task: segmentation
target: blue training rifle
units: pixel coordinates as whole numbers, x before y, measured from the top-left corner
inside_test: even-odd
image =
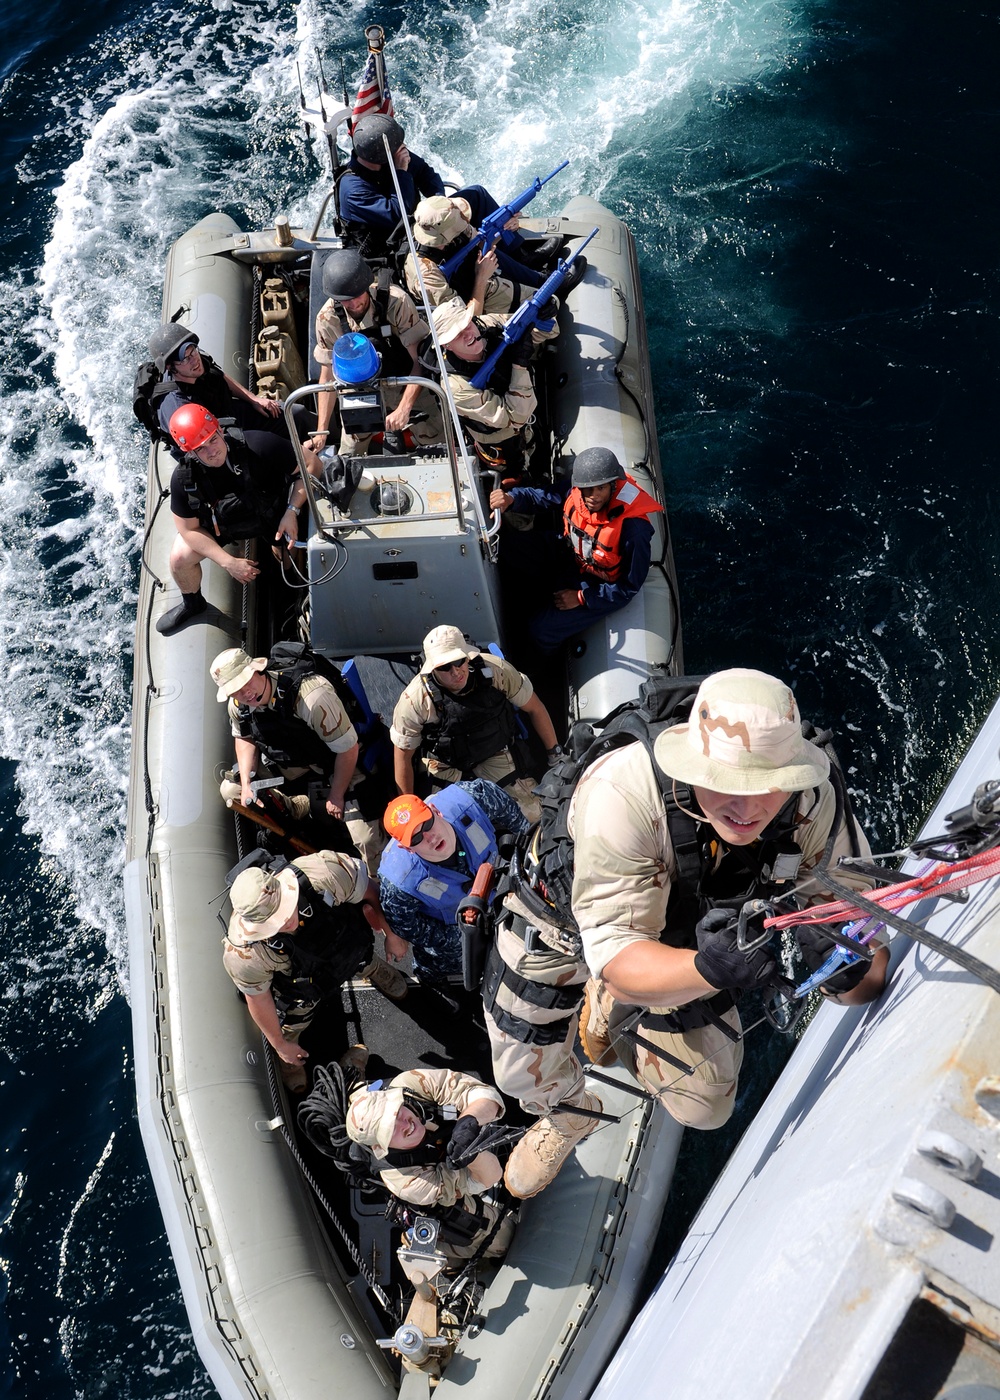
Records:
[[[503,327],[501,342],[470,380],[471,387],[481,391],[486,388],[491,374],[501,356],[512,346],[518,343],[529,330],[536,325],[545,330],[550,330],[555,323],[541,314],[548,303],[558,292],[575,261],[598,233],[600,228],[595,227],[590,234],[568,259],[558,261],[555,269],[531,298],[520,306]]]
[[[508,204],[502,206],[485,218],[475,237],[441,265],[441,274],[449,281],[454,273],[472,250],[480,247],[485,250],[491,248],[499,237],[507,244],[513,242],[515,234],[503,226],[530,202],[549,181],[570,163],[565,160],[545,177],[535,177],[531,184]]]

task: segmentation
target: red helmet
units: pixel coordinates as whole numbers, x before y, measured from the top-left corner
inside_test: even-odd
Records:
[[[169,431],[176,445],[186,452],[194,451],[208,441],[219,429],[219,423],[216,417],[204,407],[195,403],[185,403],[170,416]]]

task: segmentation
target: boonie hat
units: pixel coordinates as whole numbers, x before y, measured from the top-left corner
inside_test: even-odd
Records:
[[[473,310],[459,298],[454,298],[435,307],[432,313],[433,324],[442,345],[447,345],[470,324],[473,318]]]
[[[211,664],[210,673],[212,679],[218,687],[217,701],[221,703],[226,701],[246,684],[254,674],[264,670],[267,664],[267,658],[260,657],[253,659],[241,648],[230,648],[217,655]]]
[[[475,658],[481,655],[480,650],[468,642],[460,629],[452,625],[439,625],[426,635],[422,645],[425,659],[421,669],[421,674],[428,674],[436,668],[452,662]]]
[[[427,247],[444,248],[463,233],[472,233],[473,227],[470,221],[471,210],[466,201],[442,195],[428,197],[418,203],[414,212],[414,221],[413,233],[415,242]]]
[[[416,795],[408,794],[393,799],[387,806],[383,820],[386,831],[403,846],[409,848],[414,834],[421,824],[433,818],[435,814],[432,808]]]
[[[400,1088],[379,1089],[367,1088],[357,1092],[352,1098],[346,1115],[345,1126],[348,1137],[363,1146],[375,1149],[383,1157],[387,1154],[395,1127],[398,1113],[404,1102],[404,1090]]]
[[[657,763],[670,777],[726,795],[761,795],[777,791],[794,793],[819,785],[829,774],[829,759],[823,751],[802,736],[799,709],[789,685],[757,670],[736,668],[718,672],[706,678],[699,689],[688,722],[665,729],[655,740],[654,753]]]
[[[292,915],[297,905],[299,894],[299,885],[294,869],[287,867],[276,874],[255,866],[240,873],[230,889],[230,898],[233,910],[239,921],[244,935],[251,940],[266,938],[280,929]]]

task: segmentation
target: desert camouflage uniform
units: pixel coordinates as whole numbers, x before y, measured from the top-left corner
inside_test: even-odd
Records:
[[[267,939],[250,939],[244,934],[240,917],[233,912],[223,943],[223,963],[226,971],[239,991],[248,997],[270,992],[274,976],[289,973],[292,965],[289,955],[271,948]],[[333,905],[361,903],[368,887],[369,873],[361,860],[338,852],[324,851],[297,857],[291,864],[302,872],[317,891],[330,894]],[[285,1039],[296,1042],[310,1024],[318,1003],[297,1006],[284,1017],[279,1013]]]
[[[359,744],[358,736],[331,682],[319,674],[304,677],[300,685],[294,715],[308,724],[336,756]],[[361,816],[356,800],[351,798],[351,788],[361,781],[361,776],[356,773],[348,789],[344,819],[353,842],[362,853],[370,870],[375,870],[386,839],[381,823]],[[282,801],[293,819],[299,821],[308,818],[310,811],[309,795],[285,795],[282,791]],[[220,787],[220,794],[226,802],[240,800],[241,788],[237,773],[235,778],[224,775]],[[269,765],[269,772],[280,773],[291,783],[315,771],[307,767]],[[229,699],[227,710],[234,739],[242,736],[236,701]]]
[[[477,362],[466,362],[467,373],[455,373],[453,360],[448,378],[457,410],[472,438],[488,447],[519,436],[525,429],[536,410],[537,401],[530,371],[527,367],[515,364],[511,366],[509,387],[503,397],[488,389],[476,390],[470,382],[480,366]],[[482,330],[501,329],[510,317],[500,315],[486,315],[476,318]],[[530,333],[537,345],[558,335],[558,324],[549,331],[544,331],[535,326]],[[481,424],[485,432],[477,432],[477,424]]]
[[[488,1202],[477,1206],[476,1198],[490,1188],[476,1180],[466,1168],[457,1169],[442,1163],[404,1168],[386,1167],[380,1171],[382,1182],[393,1195],[417,1207],[461,1205],[470,1210],[482,1209],[485,1227],[466,1246],[441,1242],[441,1249],[449,1259],[457,1262],[472,1255],[496,1221],[498,1210]],[[404,1088],[419,1097],[452,1109],[455,1120],[468,1112],[474,1104],[485,1100],[499,1104],[498,1118],[503,1117],[504,1105],[499,1093],[472,1074],[442,1069],[415,1069],[396,1075],[384,1088]],[[485,1257],[498,1257],[507,1251],[513,1229],[503,1226],[485,1252]]]
[[[437,722],[439,715],[425,676],[418,674],[405,688],[395,706],[390,731],[391,742],[396,748],[412,752],[420,746],[424,728]],[[474,776],[504,786],[504,790],[515,800],[528,821],[534,823],[540,819],[541,809],[533,790],[536,780],[530,777],[521,778],[511,783],[502,782],[514,771],[515,764],[507,748],[474,766]],[[478,659],[491,668],[493,683],[517,709],[532,700],[533,688],[531,680],[505,659],[497,658],[482,652]],[[428,754],[423,762],[436,787],[443,787],[462,780],[463,775],[458,769],[447,766]]]
[[[499,314],[508,313],[514,309],[533,292],[534,288],[524,289],[520,284],[494,273],[487,283],[483,300],[484,314]],[[432,307],[454,299],[457,293],[444,276],[438,263],[427,257],[420,257],[419,264],[430,303]],[[404,266],[404,274],[408,290],[415,299],[421,296],[420,286],[414,269],[413,255],[409,253]],[[470,264],[475,264],[478,253],[467,254]]]
[[[640,939],[656,941],[665,924],[667,901],[677,872],[663,799],[645,746],[635,743],[616,750],[595,762],[579,781],[571,802],[569,828],[574,840],[573,912],[583,937],[584,953],[592,975],[599,980],[604,967],[623,949]],[[679,1122],[704,1129],[721,1126],[731,1116],[743,1053],[742,1042],[732,1043],[714,1026],[678,1033],[643,1027],[645,1013],[669,1013],[676,1007],[645,1007],[635,1023],[636,1008],[615,1002],[610,1019],[612,1034],[627,1020],[648,1041],[695,1069],[690,1076],[621,1034],[613,1042],[618,1057]],[[809,903],[820,902],[830,897],[804,876],[821,858],[835,814],[835,794],[828,779],[820,785],[818,800],[811,789],[801,794],[795,838],[804,855],[796,888]],[[850,834],[843,826],[834,844],[832,862],[851,852]],[[844,870],[839,877],[857,888],[870,888],[870,881]],[[735,1030],[741,1030],[735,1007],[721,1018]],[[864,833],[856,832],[862,856],[871,855]],[[720,843],[719,860],[727,849]]]
[[[526,1112],[543,1117],[559,1104],[587,1105],[583,1069],[575,1051],[579,1007],[588,975],[586,966],[553,925],[545,925],[512,892],[504,898],[504,911],[497,923],[495,950],[490,954],[518,976],[545,987],[571,989],[572,1007],[546,1008],[529,1003],[502,981],[497,989],[495,1009],[484,1008],[492,1055],[494,1077],[502,1092],[519,1100]],[[526,1042],[497,1023],[498,1013],[506,1013],[531,1026],[565,1025],[565,1033],[549,1045]],[[530,953],[524,943],[525,924],[539,929]]]
[[[390,285],[386,317],[392,330],[404,346],[415,351],[430,331],[410,296],[401,287]],[[315,359],[319,365],[332,365],[332,347],[344,332],[335,302],[328,300],[317,313]],[[426,445],[443,442],[443,428],[436,396],[422,389],[413,411],[428,415],[424,421],[410,423],[409,430],[417,444]],[[351,331],[361,331],[373,328],[375,324],[375,297],[377,282],[369,288],[370,304],[363,317],[358,321],[342,308],[345,321]],[[367,452],[372,435],[355,437],[342,434],[339,450],[342,455],[362,455]],[[385,386],[383,397],[386,411],[391,412],[400,402],[405,386]]]

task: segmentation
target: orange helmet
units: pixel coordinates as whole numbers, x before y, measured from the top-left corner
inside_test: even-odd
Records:
[[[169,422],[169,432],[175,443],[185,452],[192,452],[207,442],[219,429],[219,423],[216,417],[204,407],[195,403],[186,403],[174,411]]]
[[[411,794],[397,797],[390,802],[385,812],[383,820],[386,831],[404,847],[409,847],[418,828],[424,823],[434,818],[435,814],[432,808],[417,796]]]

